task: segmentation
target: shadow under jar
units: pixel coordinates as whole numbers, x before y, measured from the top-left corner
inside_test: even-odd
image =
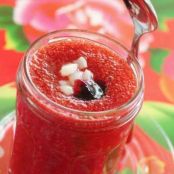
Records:
[[[51,33],[44,36],[31,45],[20,65],[17,76],[17,118],[12,157],[9,170],[9,173],[16,174],[113,174],[117,169],[124,147],[132,128],[135,117],[138,113],[142,105],[143,99],[143,75],[142,70],[136,58],[131,57],[130,52],[117,42],[105,36],[98,34],[80,30],[63,30]],[[56,48],[55,45],[62,42],[61,47],[65,43],[70,44],[68,49],[64,49],[64,56],[68,54],[70,57],[74,56],[71,61],[80,56],[87,56],[88,68],[92,71],[92,60],[97,61],[99,55],[104,55],[108,57],[100,66],[105,66],[110,58],[119,57],[119,61],[124,62],[131,71],[136,83],[133,95],[125,101],[118,97],[107,102],[102,102],[106,97],[104,96],[100,99],[89,100],[87,101],[70,96],[59,95],[61,103],[47,94],[49,82],[39,86],[35,83],[41,84],[45,77],[44,71],[43,76],[38,83],[31,74],[31,62],[33,55],[37,55],[39,48],[43,50],[45,57],[53,56],[54,60],[60,59],[60,55],[54,56]],[[105,80],[105,95],[109,90],[107,82],[108,74],[105,79],[99,79],[106,77],[101,74],[108,73],[112,68],[112,64],[107,64],[109,71],[98,69],[99,65],[96,63],[94,71],[101,71],[97,78],[98,80]],[[114,73],[119,73],[121,80],[125,80],[125,84],[127,82],[126,69],[118,72],[116,68]],[[54,65],[58,67],[53,74],[56,79],[55,73],[59,74],[60,69],[59,64],[55,62]],[[74,100],[71,104],[65,102],[64,106],[61,102],[66,100]],[[42,61],[39,63],[41,67],[44,65],[44,56]],[[79,51],[77,55],[75,50],[74,52],[70,49],[77,49],[77,46]],[[129,91],[130,90],[123,87],[122,92]],[[50,48],[50,44],[54,49],[50,50],[45,48]],[[74,47],[75,42],[81,44]],[[61,56],[61,63],[65,57]],[[110,92],[115,91],[115,86]],[[93,72],[95,77],[98,73]],[[117,105],[121,100],[122,104]],[[65,96],[62,100],[60,96]],[[110,77],[108,84],[112,79]],[[47,51],[51,54],[48,56]],[[85,106],[86,110],[81,106]],[[101,111],[100,108],[98,102],[101,106]]]

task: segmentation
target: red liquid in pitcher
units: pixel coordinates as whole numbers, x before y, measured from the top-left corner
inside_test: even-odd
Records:
[[[127,140],[132,124],[132,119],[123,125],[117,127],[117,116],[114,112],[104,115],[99,112],[114,109],[124,104],[130,100],[134,94],[136,89],[136,80],[133,72],[125,60],[121,58],[112,50],[100,44],[88,40],[75,38],[73,39],[66,39],[51,43],[42,47],[32,56],[28,62],[28,72],[34,86],[42,96],[48,98],[47,103],[43,102],[41,97],[31,96],[28,91],[23,95],[24,91],[18,85],[17,106],[17,123],[16,130],[13,153],[11,163],[11,170],[13,174],[111,174],[114,172],[124,144]],[[63,66],[69,64],[74,63],[80,57],[85,57],[87,64],[86,69],[93,73],[93,80],[100,86],[103,91],[103,95],[96,99],[89,91],[83,80],[75,80],[72,86],[73,93],[67,95],[61,91],[59,83],[61,80],[68,81],[69,77],[61,75],[60,71]],[[85,111],[98,112],[92,115],[83,113]],[[119,117],[123,117],[128,113],[124,112]],[[68,108],[83,112],[70,111]],[[85,68],[80,71],[84,72]],[[19,77],[18,83],[21,82]]]

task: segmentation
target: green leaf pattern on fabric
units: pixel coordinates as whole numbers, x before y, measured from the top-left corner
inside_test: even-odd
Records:
[[[7,49],[19,51],[24,51],[29,47],[29,43],[24,34],[22,26],[15,24],[13,20],[13,8],[8,6],[0,6],[0,28],[1,28],[6,30],[6,43],[5,48]]]
[[[163,63],[165,59],[169,54],[169,51],[167,50],[162,49],[158,48],[160,49],[151,49],[150,52],[150,56],[151,54],[150,59],[150,64],[154,71],[157,71],[155,72],[159,73],[161,72]]]
[[[144,103],[143,107],[136,120],[136,123],[142,128],[143,128],[146,133],[155,140],[166,148],[170,148],[166,145],[166,141],[158,135],[161,133],[157,132],[160,130],[154,130],[154,127],[152,123],[151,124],[152,120],[155,120],[161,127],[165,132],[172,142],[174,144],[173,122],[174,118],[174,105],[165,103],[157,102],[144,102]]]
[[[123,169],[120,173],[121,174],[134,174],[132,170],[128,168]]]
[[[152,0],[153,6],[154,4],[155,9],[157,12],[159,21],[159,25],[160,29],[165,30],[167,30],[167,27],[165,21],[166,23],[166,20],[172,19],[174,16],[174,0]]]
[[[3,86],[0,86],[0,119],[4,117],[5,115],[9,113],[13,110],[15,109],[15,104],[16,94],[16,90],[14,86],[14,83],[9,83],[11,84],[7,84]]]

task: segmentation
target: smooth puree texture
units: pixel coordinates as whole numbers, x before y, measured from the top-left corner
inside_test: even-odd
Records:
[[[125,103],[132,97],[135,92],[136,86],[136,82],[135,77],[132,70],[129,66],[126,61],[121,58],[114,52],[110,49],[100,44],[95,43],[88,40],[76,39],[60,40],[55,43],[51,43],[47,45],[40,48],[32,58],[29,64],[30,76],[33,81],[35,86],[44,94],[53,101],[66,107],[86,111],[101,111],[111,109],[119,106]],[[69,96],[65,95],[61,92],[58,84],[59,80],[66,80],[66,77],[61,77],[60,70],[63,65],[70,63],[82,56],[85,57],[88,65],[88,69],[94,74],[94,78],[95,82],[100,82],[105,88],[105,94],[102,98],[93,100],[83,100],[83,96],[79,98],[73,95]]]

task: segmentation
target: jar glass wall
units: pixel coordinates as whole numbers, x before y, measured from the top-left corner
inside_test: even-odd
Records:
[[[80,30],[64,30],[60,31],[57,31],[44,36],[31,45],[20,65],[17,76],[17,119],[15,136],[12,156],[10,170],[14,174],[39,174],[37,173],[47,174],[113,174],[116,170],[126,142],[131,131],[135,117],[138,113],[142,105],[143,99],[144,82],[142,70],[136,58],[132,57],[131,53],[120,44],[114,40],[105,36],[98,34]],[[129,64],[133,71],[137,82],[137,88],[133,97],[127,102],[120,106],[113,109],[99,112],[89,112],[77,110],[60,105],[54,102],[41,93],[34,85],[29,75],[28,66],[28,62],[32,57],[33,54],[42,46],[68,38],[74,38],[87,39],[94,42],[97,42],[108,47],[120,55],[120,57],[129,62]],[[85,119],[87,115],[93,118],[92,120]],[[79,117],[84,119],[76,119],[78,115]]]

